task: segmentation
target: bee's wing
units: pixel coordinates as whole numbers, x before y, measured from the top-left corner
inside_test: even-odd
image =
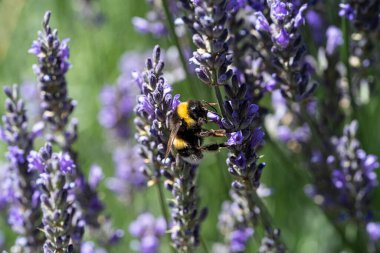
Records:
[[[170,135],[169,140],[167,144],[167,149],[165,155],[165,159],[167,158],[171,150],[171,148],[176,136],[181,125],[181,122],[178,122],[172,129]]]

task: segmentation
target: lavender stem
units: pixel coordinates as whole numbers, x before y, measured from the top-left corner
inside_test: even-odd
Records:
[[[216,96],[222,116],[225,117],[226,115],[225,110],[223,104],[224,104],[222,96],[218,85],[213,85],[215,92]]]
[[[169,219],[169,216],[167,208],[165,201],[164,193],[163,190],[161,182],[160,181],[156,183],[157,187],[158,194],[159,196],[159,200],[161,211],[166,223],[166,225],[168,228],[170,223]],[[169,242],[171,241],[171,237],[170,233],[167,233],[167,235]],[[172,252],[174,253],[175,252],[173,247],[170,247]]]
[[[161,211],[167,225],[169,224],[169,218],[168,213],[165,202],[164,193],[162,187],[161,182],[156,183],[159,197],[159,199]]]
[[[200,236],[200,239],[202,247],[205,253],[209,253],[209,252],[206,242],[203,238],[203,237]]]

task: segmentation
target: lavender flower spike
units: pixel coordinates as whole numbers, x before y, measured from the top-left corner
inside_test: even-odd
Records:
[[[41,207],[43,214],[42,222],[44,227],[43,228],[46,238],[43,248],[45,253],[56,252],[68,253],[74,250],[71,236],[74,230],[73,223],[75,213],[75,209],[72,204],[73,202],[71,193],[73,185],[66,178],[66,173],[71,173],[76,168],[70,158],[65,155],[52,153],[52,146],[48,143],[38,152],[32,151],[28,157],[29,165],[30,170],[38,172],[40,175],[38,181],[41,191]]]
[[[193,56],[190,61],[198,66],[195,70],[198,78],[208,85],[214,86],[226,84],[232,75],[232,70],[228,70],[228,68],[231,63],[231,57],[228,53],[228,44],[227,46],[228,31],[226,27],[227,17],[227,1],[223,0],[211,1],[212,0],[198,1],[190,1],[180,0],[185,10],[187,10],[189,15],[183,18],[184,22],[189,26],[193,34],[193,43],[197,46],[197,51],[193,52]]]
[[[160,47],[156,46],[153,51],[153,57],[146,60],[146,69],[141,76],[135,79],[141,91],[135,110],[137,116],[134,122],[137,128],[136,139],[141,146],[140,154],[153,168],[152,172],[146,167],[143,172],[148,176],[152,183],[159,178],[161,169],[170,167],[171,161],[164,161],[164,158],[169,138],[170,131],[168,127],[167,116],[170,115],[179,102],[179,95],[172,96],[171,87],[164,78],[162,71],[164,67],[164,62],[160,59],[161,53]],[[169,155],[168,160],[174,161],[173,157]]]
[[[135,122],[138,131],[136,136],[137,140],[141,145],[141,156],[153,167],[153,171],[145,167],[144,172],[148,177],[151,183],[157,182],[162,174],[166,177],[165,187],[172,192],[173,198],[170,204],[172,218],[171,237],[175,248],[180,252],[193,252],[199,243],[199,236],[200,224],[207,214],[205,210],[198,211],[198,201],[197,188],[195,183],[196,175],[196,166],[187,163],[178,156],[175,159],[171,153],[165,161],[164,158],[170,133],[169,124],[170,118],[178,104],[178,95],[173,97],[171,93],[171,87],[162,76],[162,72],[164,64],[160,58],[161,53],[160,49],[157,45],[153,51],[153,57],[148,59],[146,63],[146,69],[143,73],[142,78],[138,79],[138,83],[141,90],[141,95],[138,99],[138,103],[136,107],[136,112],[137,116]]]
[[[263,143],[264,133],[258,125],[259,120],[258,106],[251,103],[247,94],[247,85],[240,82],[235,74],[229,84],[224,86],[225,88],[227,100],[224,104],[224,108],[226,113],[225,117],[219,122],[226,131],[229,138],[228,142],[229,146],[229,152],[227,162],[229,172],[234,178],[232,185],[233,189],[241,198],[245,198],[248,204],[249,209],[252,214],[250,218],[256,220],[256,215],[261,222],[267,234],[271,237],[275,237],[275,234],[278,229],[274,228],[272,224],[268,213],[265,207],[260,200],[257,194],[257,190],[260,185],[260,180],[262,172],[266,163],[258,163],[259,158],[256,152],[259,147]],[[276,240],[275,248],[280,252],[284,247],[279,240]]]
[[[294,1],[274,0],[266,0],[270,10],[270,20],[267,20],[263,12],[256,12],[256,29],[262,33],[263,39],[268,41],[270,46],[271,54],[270,65],[274,67],[272,71],[276,76],[277,86],[281,91],[284,96],[298,101],[310,95],[316,87],[316,84],[309,84],[310,74],[310,66],[305,60],[306,52],[306,48],[302,40],[300,30],[300,26],[305,24],[304,15],[307,5],[302,5],[299,9]]]
[[[332,155],[328,158],[332,171],[332,182],[338,192],[337,203],[340,207],[341,214],[353,220],[357,220],[363,222],[364,224],[368,221],[368,217],[372,217],[372,212],[370,208],[370,195],[378,184],[377,177],[375,170],[379,168],[379,163],[375,155],[368,154],[361,148],[360,143],[356,138],[356,134],[358,126],[358,122],[354,121],[345,127],[343,136],[339,138],[333,138],[332,141],[336,151],[336,155]]]
[[[70,66],[68,61],[69,53],[69,49],[67,44],[69,40],[65,39],[61,41],[58,38],[58,34],[57,30],[52,30],[49,24],[51,13],[47,12],[45,15],[43,25],[44,31],[39,33],[39,39],[33,42],[32,46],[29,51],[37,56],[38,60],[38,64],[33,67],[40,83],[41,97],[43,99],[42,108],[44,110],[43,115],[44,120],[50,123],[49,126],[53,128],[53,130],[60,130],[64,129],[75,106],[75,104],[71,99],[67,97],[67,87],[65,75]]]
[[[247,91],[247,85],[239,82],[238,78],[234,73],[231,67],[232,56],[229,52],[229,45],[227,41],[229,34],[227,27],[228,17],[228,1],[220,0],[214,1],[206,0],[204,1],[181,1],[184,9],[188,11],[188,16],[183,18],[193,33],[193,41],[197,48],[197,51],[193,53],[192,62],[199,66],[196,70],[199,79],[215,88],[216,94],[223,116],[221,120],[216,119],[221,127],[225,129],[229,138],[227,143],[230,151],[227,161],[230,173],[236,177],[232,185],[235,191],[248,201],[250,212],[260,209],[262,221],[265,229],[271,232],[273,231],[267,214],[265,208],[261,203],[255,191],[259,185],[261,173],[265,165],[264,163],[257,164],[258,157],[256,154],[257,147],[261,144],[263,137],[263,133],[257,125],[258,111],[258,106],[252,103],[251,98]],[[224,86],[228,100],[224,102],[218,86]],[[260,205],[258,209],[256,205]]]
[[[196,183],[196,178],[197,166],[192,165],[187,163],[180,158],[177,153],[176,162],[172,164],[170,171],[164,174],[167,179],[165,182],[166,188],[172,192],[173,198],[170,204],[172,220],[171,236],[174,246],[179,252],[186,253],[194,252],[200,241],[200,227],[201,223],[207,216],[207,208],[199,209],[198,204],[199,200],[198,191]]]
[[[74,118],[70,123],[69,121],[76,104],[68,95],[67,86],[65,75],[68,70],[70,65],[68,61],[69,54],[68,39],[60,41],[57,30],[52,30],[49,24],[51,13],[46,11],[43,23],[43,31],[39,33],[39,38],[33,42],[32,46],[29,52],[35,54],[38,59],[38,64],[34,66],[34,69],[39,81],[40,94],[42,101],[43,119],[51,130],[46,136],[47,140],[58,145],[63,153],[68,153],[76,166],[76,170],[68,176],[77,183],[76,201],[87,225],[93,228],[98,228],[101,226],[100,221],[105,219],[100,218],[102,212],[104,207],[97,194],[90,186],[77,163],[77,154],[72,147],[77,138],[77,122]]]
[[[26,114],[24,102],[20,98],[18,87],[15,85],[11,88],[5,87],[4,91],[7,97],[6,104],[6,114],[3,116],[2,139],[8,146],[8,151],[7,158],[11,163],[7,173],[8,183],[11,184],[6,191],[12,194],[8,200],[11,205],[9,220],[13,230],[17,232],[18,236],[16,241],[16,245],[12,248],[12,252],[40,252],[43,242],[43,235],[38,229],[40,223],[41,215],[38,198],[39,193],[34,182],[35,173],[28,170],[27,155],[33,147],[34,138],[40,134],[43,126],[39,123],[33,128],[32,132],[28,132],[28,120]],[[4,181],[2,186],[5,187]]]

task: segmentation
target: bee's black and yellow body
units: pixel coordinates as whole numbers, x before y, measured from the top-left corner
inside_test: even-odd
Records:
[[[171,119],[170,126],[171,132],[165,157],[166,158],[170,152],[172,147],[182,159],[188,163],[195,165],[199,164],[203,156],[202,151],[215,151],[222,147],[226,147],[225,143],[219,144],[211,144],[206,146],[202,146],[203,138],[209,136],[214,136],[221,137],[225,136],[225,132],[223,129],[215,130],[206,130],[201,127],[207,122],[207,115],[208,111],[205,105],[212,106],[212,103],[203,103],[199,101],[190,100],[190,101],[180,103],[177,107]]]
[[[202,157],[203,157],[201,149],[201,146],[203,142],[203,138],[199,136],[202,130],[202,125],[207,122],[207,111],[204,107],[200,101],[195,101],[191,100],[189,101],[180,103],[177,107],[175,112],[173,115],[171,125],[172,128],[177,125],[180,124],[178,131],[173,141],[173,147],[184,160],[192,164],[198,164]]]

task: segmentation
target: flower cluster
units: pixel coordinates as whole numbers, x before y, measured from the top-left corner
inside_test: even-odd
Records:
[[[354,0],[350,0],[340,4],[340,8],[339,15],[350,20],[354,27],[354,30],[351,36],[347,36],[347,49],[350,45],[350,57],[347,68],[353,68],[354,70],[352,81],[352,103],[356,104],[367,103],[369,99],[369,95],[364,95],[362,93],[374,90],[374,76],[369,69],[376,61],[376,57],[374,54],[375,46],[380,25],[379,16],[380,6],[377,0],[360,1]],[[348,30],[348,24],[346,24],[347,28]]]
[[[107,139],[110,140],[110,150],[112,150],[115,169],[115,176],[107,179],[107,187],[112,191],[116,193],[118,197],[123,203],[128,204],[133,200],[134,194],[138,191],[146,188],[147,180],[143,173],[144,162],[139,153],[139,148],[133,142],[131,136],[134,131],[131,126],[133,110],[136,104],[136,96],[138,92],[138,88],[135,83],[135,78],[139,79],[138,71],[144,68],[144,61],[142,55],[149,57],[148,53],[140,53],[132,51],[124,53],[120,59],[119,65],[121,72],[115,85],[106,85],[101,92],[100,96],[102,107],[98,117],[100,122],[107,131]],[[172,47],[161,53],[166,60],[165,80],[173,82],[183,80],[183,70],[176,62],[178,57],[178,53],[176,49]]]
[[[39,39],[33,42],[32,46],[29,52],[36,55],[38,59],[38,64],[33,67],[38,79],[40,86],[42,102],[43,116],[44,120],[50,123],[49,126],[56,130],[60,130],[65,127],[76,104],[67,95],[67,87],[65,75],[70,66],[68,59],[70,54],[68,44],[69,39],[59,40],[57,30],[52,30],[49,25],[50,19],[50,11],[45,14],[43,25],[44,31],[39,33]],[[65,141],[70,142],[67,138]],[[69,137],[73,139],[73,135]]]
[[[41,192],[40,198],[41,202],[41,208],[43,215],[42,221],[43,225],[42,229],[46,237],[46,240],[43,246],[44,252],[73,252],[75,245],[80,245],[80,241],[84,231],[84,223],[79,219],[75,222],[75,217],[76,211],[73,205],[74,197],[72,192],[75,185],[66,179],[66,174],[71,173],[75,170],[75,165],[68,154],[59,154],[53,153],[51,144],[47,143],[39,152],[32,151],[28,157],[29,166],[29,170],[39,173],[38,185]]]
[[[71,158],[76,168],[73,172],[66,175],[70,180],[75,183],[75,201],[74,205],[77,210],[78,216],[82,217],[86,225],[95,233],[107,234],[107,238],[111,238],[115,235],[121,235],[115,231],[109,230],[108,219],[106,219],[102,213],[104,206],[98,195],[96,190],[89,183],[85,177],[78,164],[77,154],[72,147],[77,138],[77,119],[69,119],[76,104],[68,95],[67,84],[65,75],[68,70],[70,65],[68,61],[69,53],[69,49],[67,43],[67,39],[60,41],[58,37],[58,32],[50,27],[50,20],[51,12],[46,12],[43,23],[43,31],[39,33],[39,38],[33,42],[32,47],[29,51],[37,56],[38,64],[34,66],[34,70],[38,78],[40,94],[42,101],[41,105],[43,113],[43,120],[49,128],[45,136],[48,141],[58,146],[63,153],[67,153]],[[99,238],[99,242],[109,243],[104,238]]]
[[[224,104],[225,116],[220,123],[227,132],[229,148],[229,152],[227,160],[228,170],[234,178],[232,185],[237,194],[246,199],[251,214],[250,216],[252,224],[257,224],[252,220],[255,216],[259,216],[263,226],[268,235],[274,237],[277,229],[273,228],[269,216],[265,207],[260,201],[257,190],[260,185],[260,180],[262,172],[265,166],[263,162],[259,163],[256,151],[261,145],[264,137],[264,133],[258,125],[258,106],[251,103],[249,99],[245,96],[247,92],[246,84],[239,82],[238,78],[234,74],[229,85],[224,85],[227,99]],[[279,250],[285,248],[279,240],[275,240],[274,248]]]
[[[167,225],[163,217],[157,219],[150,213],[143,213],[138,216],[136,220],[131,223],[129,227],[129,231],[132,235],[138,239],[138,242],[132,242],[131,248],[138,252],[143,253],[154,253],[159,252],[160,238],[164,235],[167,228]]]
[[[370,204],[370,198],[371,194],[378,183],[375,169],[379,168],[380,165],[375,155],[367,154],[361,147],[360,142],[356,139],[356,135],[358,126],[357,122],[353,121],[352,123],[346,126],[342,137],[332,139],[332,143],[336,151],[336,155],[332,155],[328,157],[328,162],[332,170],[332,181],[337,190],[339,195],[338,202],[341,206],[341,217],[344,217],[348,219],[357,219],[365,222],[371,217]]]
[[[263,164],[257,165],[256,161],[257,161],[256,149],[260,146],[263,140],[264,134],[258,126],[255,120],[258,116],[258,106],[250,103],[245,97],[247,89],[245,84],[240,83],[235,75],[231,79],[230,85],[226,85],[225,88],[227,100],[224,104],[225,116],[221,121],[223,128],[226,129],[229,139],[228,141],[230,152],[227,162],[231,174],[237,177],[237,179],[233,184],[236,190],[242,189],[249,190],[248,185],[251,187],[258,187],[260,178],[261,172],[265,165]]]
[[[183,8],[187,11],[189,15],[181,19],[189,26],[193,34],[192,39],[197,48],[197,50],[193,52],[193,57],[189,60],[197,66],[195,70],[198,77],[201,80],[205,83],[212,86],[223,85],[227,82],[232,75],[232,70],[228,70],[228,68],[231,63],[231,58],[228,54],[228,48],[227,43],[228,35],[228,31],[226,27],[227,18],[226,14],[227,6],[227,1],[195,1],[191,2],[185,1],[181,1]]]
[[[40,32],[38,40],[34,41],[29,52],[35,54],[38,59],[38,64],[34,66],[34,70],[38,78],[41,98],[43,100],[41,104],[43,112],[43,118],[46,123],[52,130],[47,136],[48,141],[58,144],[62,151],[69,153],[75,164],[78,156],[72,147],[77,138],[77,122],[75,119],[69,122],[70,117],[77,103],[68,97],[67,84],[65,75],[69,68],[70,64],[68,61],[69,54],[68,39],[59,40],[57,30],[52,30],[49,24],[51,13],[47,12],[44,18],[43,25],[44,31]],[[99,216],[104,207],[97,195],[91,188],[88,183],[78,165],[70,176],[77,185],[76,200],[85,218],[86,224],[93,227],[99,227]]]
[[[252,86],[243,82],[245,78],[238,78],[239,70],[234,72],[231,65],[233,57],[229,51],[229,32],[227,28],[231,22],[229,14],[231,10],[236,11],[239,5],[235,3],[228,5],[226,1],[197,1],[189,3],[182,0],[183,7],[191,16],[183,18],[190,28],[193,34],[193,41],[197,48],[193,55],[192,62],[197,65],[196,71],[198,78],[207,84],[214,87],[223,117],[212,115],[212,120],[218,123],[226,131],[228,139],[227,143],[229,151],[227,162],[229,172],[235,178],[231,186],[241,197],[246,199],[251,212],[259,214],[265,230],[271,235],[274,231],[267,212],[257,195],[256,191],[260,184],[260,177],[265,164],[257,162],[256,150],[261,145],[264,135],[259,126],[259,107],[251,101],[254,97],[248,90],[253,91]],[[224,86],[226,96],[224,101],[218,86]]]
[[[100,99],[102,106],[102,108],[98,116],[99,122],[103,127],[112,132],[111,135],[120,142],[127,141],[129,140],[133,131],[130,126],[130,122],[133,115],[133,109],[136,104],[135,98],[138,93],[138,87],[136,87],[134,79],[136,74],[143,69],[145,63],[143,59],[148,57],[152,52],[138,53],[140,52],[131,51],[123,54],[120,59],[119,66],[121,73],[117,80],[115,85],[105,85],[100,94]],[[178,51],[173,47],[171,47],[161,53],[165,58],[166,66],[165,79],[169,82],[174,82],[181,81],[184,77],[183,69],[177,65]]]
[[[152,172],[145,168],[145,173],[152,179],[159,177],[161,168],[167,167],[167,163],[164,159],[170,132],[167,123],[169,114],[174,110],[179,102],[179,95],[172,96],[171,91],[171,87],[164,78],[162,71],[164,67],[164,62],[160,59],[161,53],[160,47],[156,46],[153,51],[152,58],[148,58],[146,62],[146,70],[136,80],[141,92],[135,110],[137,116],[134,122],[137,128],[136,139],[141,146],[140,152],[143,158],[148,160],[155,170]]]
[[[265,41],[272,41],[270,51],[270,64],[273,69],[269,72],[274,74],[274,79],[276,83],[276,87],[280,89],[283,95],[297,101],[309,96],[317,86],[309,83],[310,75],[310,65],[305,61],[306,49],[301,37],[300,28],[305,22],[304,15],[307,5],[297,6],[295,1],[267,0],[268,7],[270,8],[270,19],[268,20],[263,12],[256,12],[255,29],[261,32]]]
[[[169,249],[181,253],[208,252],[208,246],[213,245],[213,251],[220,253],[241,253],[254,250],[259,253],[296,251],[313,248],[296,236],[281,235],[290,231],[304,232],[311,228],[278,229],[276,222],[284,211],[269,202],[270,210],[262,200],[263,172],[268,170],[260,153],[272,155],[265,158],[269,165],[278,165],[289,173],[273,174],[270,179],[280,191],[288,188],[290,177],[297,177],[298,190],[309,196],[334,229],[334,243],[326,242],[326,251],[354,251],[379,252],[380,227],[373,199],[378,186],[377,170],[380,166],[377,156],[368,152],[368,144],[359,138],[358,125],[366,122],[361,105],[369,101],[375,92],[377,54],[376,41],[379,30],[379,0],[347,0],[340,4],[314,0],[146,0],[150,9],[144,17],[133,17],[132,24],[138,32],[154,35],[155,40],[168,36],[173,45],[164,53],[159,46],[154,47],[153,53],[130,51],[121,56],[119,65],[121,74],[114,85],[105,85],[100,94],[101,111],[98,116],[99,123],[106,129],[106,145],[113,157],[115,175],[107,179],[106,185],[126,207],[132,206],[140,214],[129,226],[131,250],[143,253],[153,253]],[[6,96],[5,111],[0,129],[0,138],[6,145],[7,165],[0,164],[0,213],[8,216],[7,222],[15,235],[11,253],[43,253],[62,252],[105,253],[125,235],[123,230],[113,228],[111,217],[104,214],[105,206],[98,193],[107,172],[97,165],[90,166],[88,177],[79,161],[95,162],[93,157],[81,157],[75,147],[79,133],[77,120],[72,117],[77,103],[69,95],[66,75],[70,68],[68,39],[59,40],[58,31],[50,27],[51,12],[45,12],[43,28],[29,50],[39,62],[33,67],[38,80],[37,91],[27,90],[29,98],[40,96],[30,110],[21,98],[17,86],[3,89]],[[222,238],[219,242],[205,240],[201,232],[204,220],[215,213],[214,205],[222,206],[217,224]],[[209,187],[216,198],[201,207],[200,194],[209,194],[197,180],[199,169],[202,181],[223,176],[224,182],[214,180]],[[78,0],[77,6],[84,16],[104,22],[90,0]],[[134,204],[140,190],[150,196],[153,186],[158,194],[157,203]],[[146,208],[160,205],[162,218],[155,218]],[[174,83],[180,83],[173,89],[180,91],[189,102],[182,102],[172,88]],[[212,167],[224,168],[228,171],[201,170],[215,161]],[[42,135],[46,144],[37,152],[35,147]],[[299,213],[307,213],[303,204],[290,217],[294,218]],[[202,105],[202,117],[194,111],[193,104]],[[194,81],[206,84],[205,91],[197,89]],[[376,106],[374,102],[367,107],[368,116]],[[4,248],[4,241],[0,230],[0,251]],[[329,7],[337,13],[323,15]],[[161,241],[169,242],[169,246],[161,247]],[[217,155],[207,155],[214,151],[222,151]],[[217,123],[211,130],[208,122]],[[367,131],[365,137],[374,135]],[[263,149],[266,140],[268,149]],[[207,225],[203,230],[211,231]]]
[[[7,155],[10,165],[6,167],[8,171],[4,171],[4,181],[2,181],[2,191],[9,196],[1,197],[3,202],[10,203],[9,222],[13,229],[19,236],[12,251],[17,252],[23,250],[37,252],[41,246],[43,241],[43,237],[38,229],[40,222],[41,213],[39,209],[39,193],[34,180],[36,174],[28,170],[27,154],[32,150],[34,139],[40,135],[43,125],[39,123],[34,126],[33,130],[29,133],[28,126],[28,120],[26,114],[24,101],[20,99],[19,88],[15,84],[12,88],[5,87],[4,92],[7,97],[6,104],[6,113],[3,117],[3,126],[1,129],[1,135],[2,139],[8,146],[8,151]]]
[[[166,188],[172,192],[173,198],[169,204],[171,211],[172,220],[171,229],[171,237],[175,248],[180,252],[193,252],[200,243],[200,227],[201,223],[207,216],[207,208],[199,209],[198,205],[199,201],[198,191],[196,183],[196,178],[197,166],[188,163],[181,159],[177,153],[176,162],[171,165],[170,172],[163,174],[166,178],[165,184]]]
[[[177,155],[176,160],[171,154],[164,160],[170,133],[169,124],[170,118],[179,102],[179,95],[172,96],[171,92],[171,88],[162,75],[164,64],[160,58],[161,54],[160,47],[156,46],[153,51],[153,57],[147,59],[146,68],[138,82],[141,92],[136,109],[137,118],[134,120],[138,131],[136,136],[137,140],[141,145],[141,155],[153,168],[153,170],[144,169],[144,172],[150,180],[149,184],[159,183],[160,174],[163,174],[166,179],[165,184],[166,188],[172,192],[173,198],[170,204],[172,220],[171,236],[175,248],[181,252],[192,252],[199,243],[199,234],[200,224],[206,215],[206,210],[198,211],[198,201],[197,188],[195,183],[197,166],[188,163],[184,161]]]

